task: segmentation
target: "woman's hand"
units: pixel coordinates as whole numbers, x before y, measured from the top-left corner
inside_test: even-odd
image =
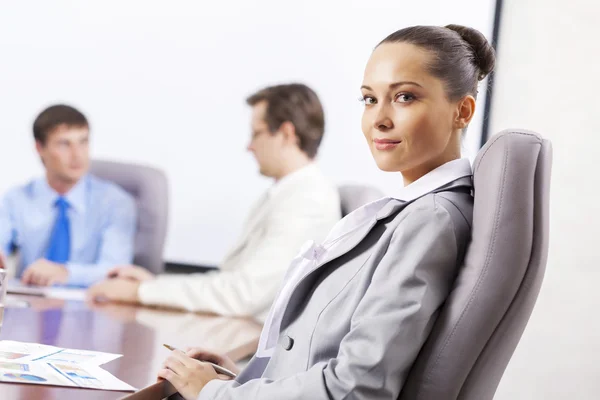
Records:
[[[201,348],[195,347],[187,347],[186,350],[186,355],[197,360],[203,361],[207,361],[218,365],[225,368],[234,373],[238,375],[240,371],[236,365],[229,357],[212,352]]]
[[[201,362],[186,355],[178,350],[174,350],[164,363],[163,368],[159,371],[158,376],[167,380],[172,384],[179,393],[182,396],[187,400],[196,400],[204,386],[212,380],[220,378],[210,364]]]

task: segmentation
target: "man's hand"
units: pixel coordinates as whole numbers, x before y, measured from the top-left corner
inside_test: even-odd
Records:
[[[147,270],[145,268],[133,265],[126,265],[124,266],[119,266],[115,267],[108,271],[107,276],[109,278],[119,278],[132,280],[140,282],[150,280],[156,278],[153,274]]]
[[[141,282],[125,279],[114,278],[112,279],[108,279],[98,283],[89,288],[87,292],[87,297],[92,300],[99,301],[107,301],[127,303],[132,303],[136,304],[139,303],[138,290]]]
[[[174,350],[164,363],[163,368],[159,371],[158,376],[169,381],[179,393],[183,397],[187,400],[196,400],[204,386],[213,379],[221,379],[210,364],[201,362],[187,356],[179,350]]]
[[[6,260],[5,256],[1,250],[0,252],[0,269],[5,269],[7,268],[6,264]]]
[[[48,286],[56,284],[65,284],[68,280],[69,272],[65,266],[45,259],[39,259],[30,265],[24,272],[21,279],[22,283],[27,285]]]

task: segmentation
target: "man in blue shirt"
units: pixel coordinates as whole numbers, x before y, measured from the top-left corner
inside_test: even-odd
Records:
[[[68,105],[54,105],[43,111],[35,120],[33,130],[37,151],[46,170],[46,176],[10,190],[0,204],[0,264],[4,255],[16,248],[19,252],[19,263],[16,273],[23,283],[44,286],[59,284],[78,286],[88,286],[102,279],[111,267],[132,262],[136,221],[136,207],[133,198],[118,186],[88,174],[90,160],[89,153],[89,125],[85,115]]]

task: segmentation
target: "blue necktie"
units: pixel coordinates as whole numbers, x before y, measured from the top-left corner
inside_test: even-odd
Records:
[[[68,216],[68,211],[69,205],[64,197],[59,197],[56,201],[55,205],[57,209],[57,217],[50,238],[46,256],[46,259],[60,264],[64,264],[69,261],[70,253],[70,224]],[[52,309],[42,312],[42,343],[54,344],[58,336],[59,330],[62,320],[62,311],[59,309]]]
[[[66,263],[69,259],[70,255],[70,225],[68,213],[69,204],[64,197],[59,197],[55,203],[58,213],[50,238],[46,256],[47,260],[62,264]]]

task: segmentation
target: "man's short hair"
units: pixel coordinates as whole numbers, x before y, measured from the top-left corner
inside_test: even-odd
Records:
[[[285,121],[294,124],[296,136],[299,140],[299,147],[309,158],[314,158],[324,135],[325,124],[323,107],[316,93],[304,84],[295,83],[266,87],[247,98],[247,104],[253,106],[263,101],[267,102],[265,120],[271,132],[277,131]]]
[[[76,128],[90,127],[86,118],[79,110],[67,105],[60,104],[58,105],[52,105],[41,112],[35,120],[33,126],[33,132],[35,140],[40,143],[45,144],[49,134],[58,127],[62,125],[69,127],[78,127]]]

